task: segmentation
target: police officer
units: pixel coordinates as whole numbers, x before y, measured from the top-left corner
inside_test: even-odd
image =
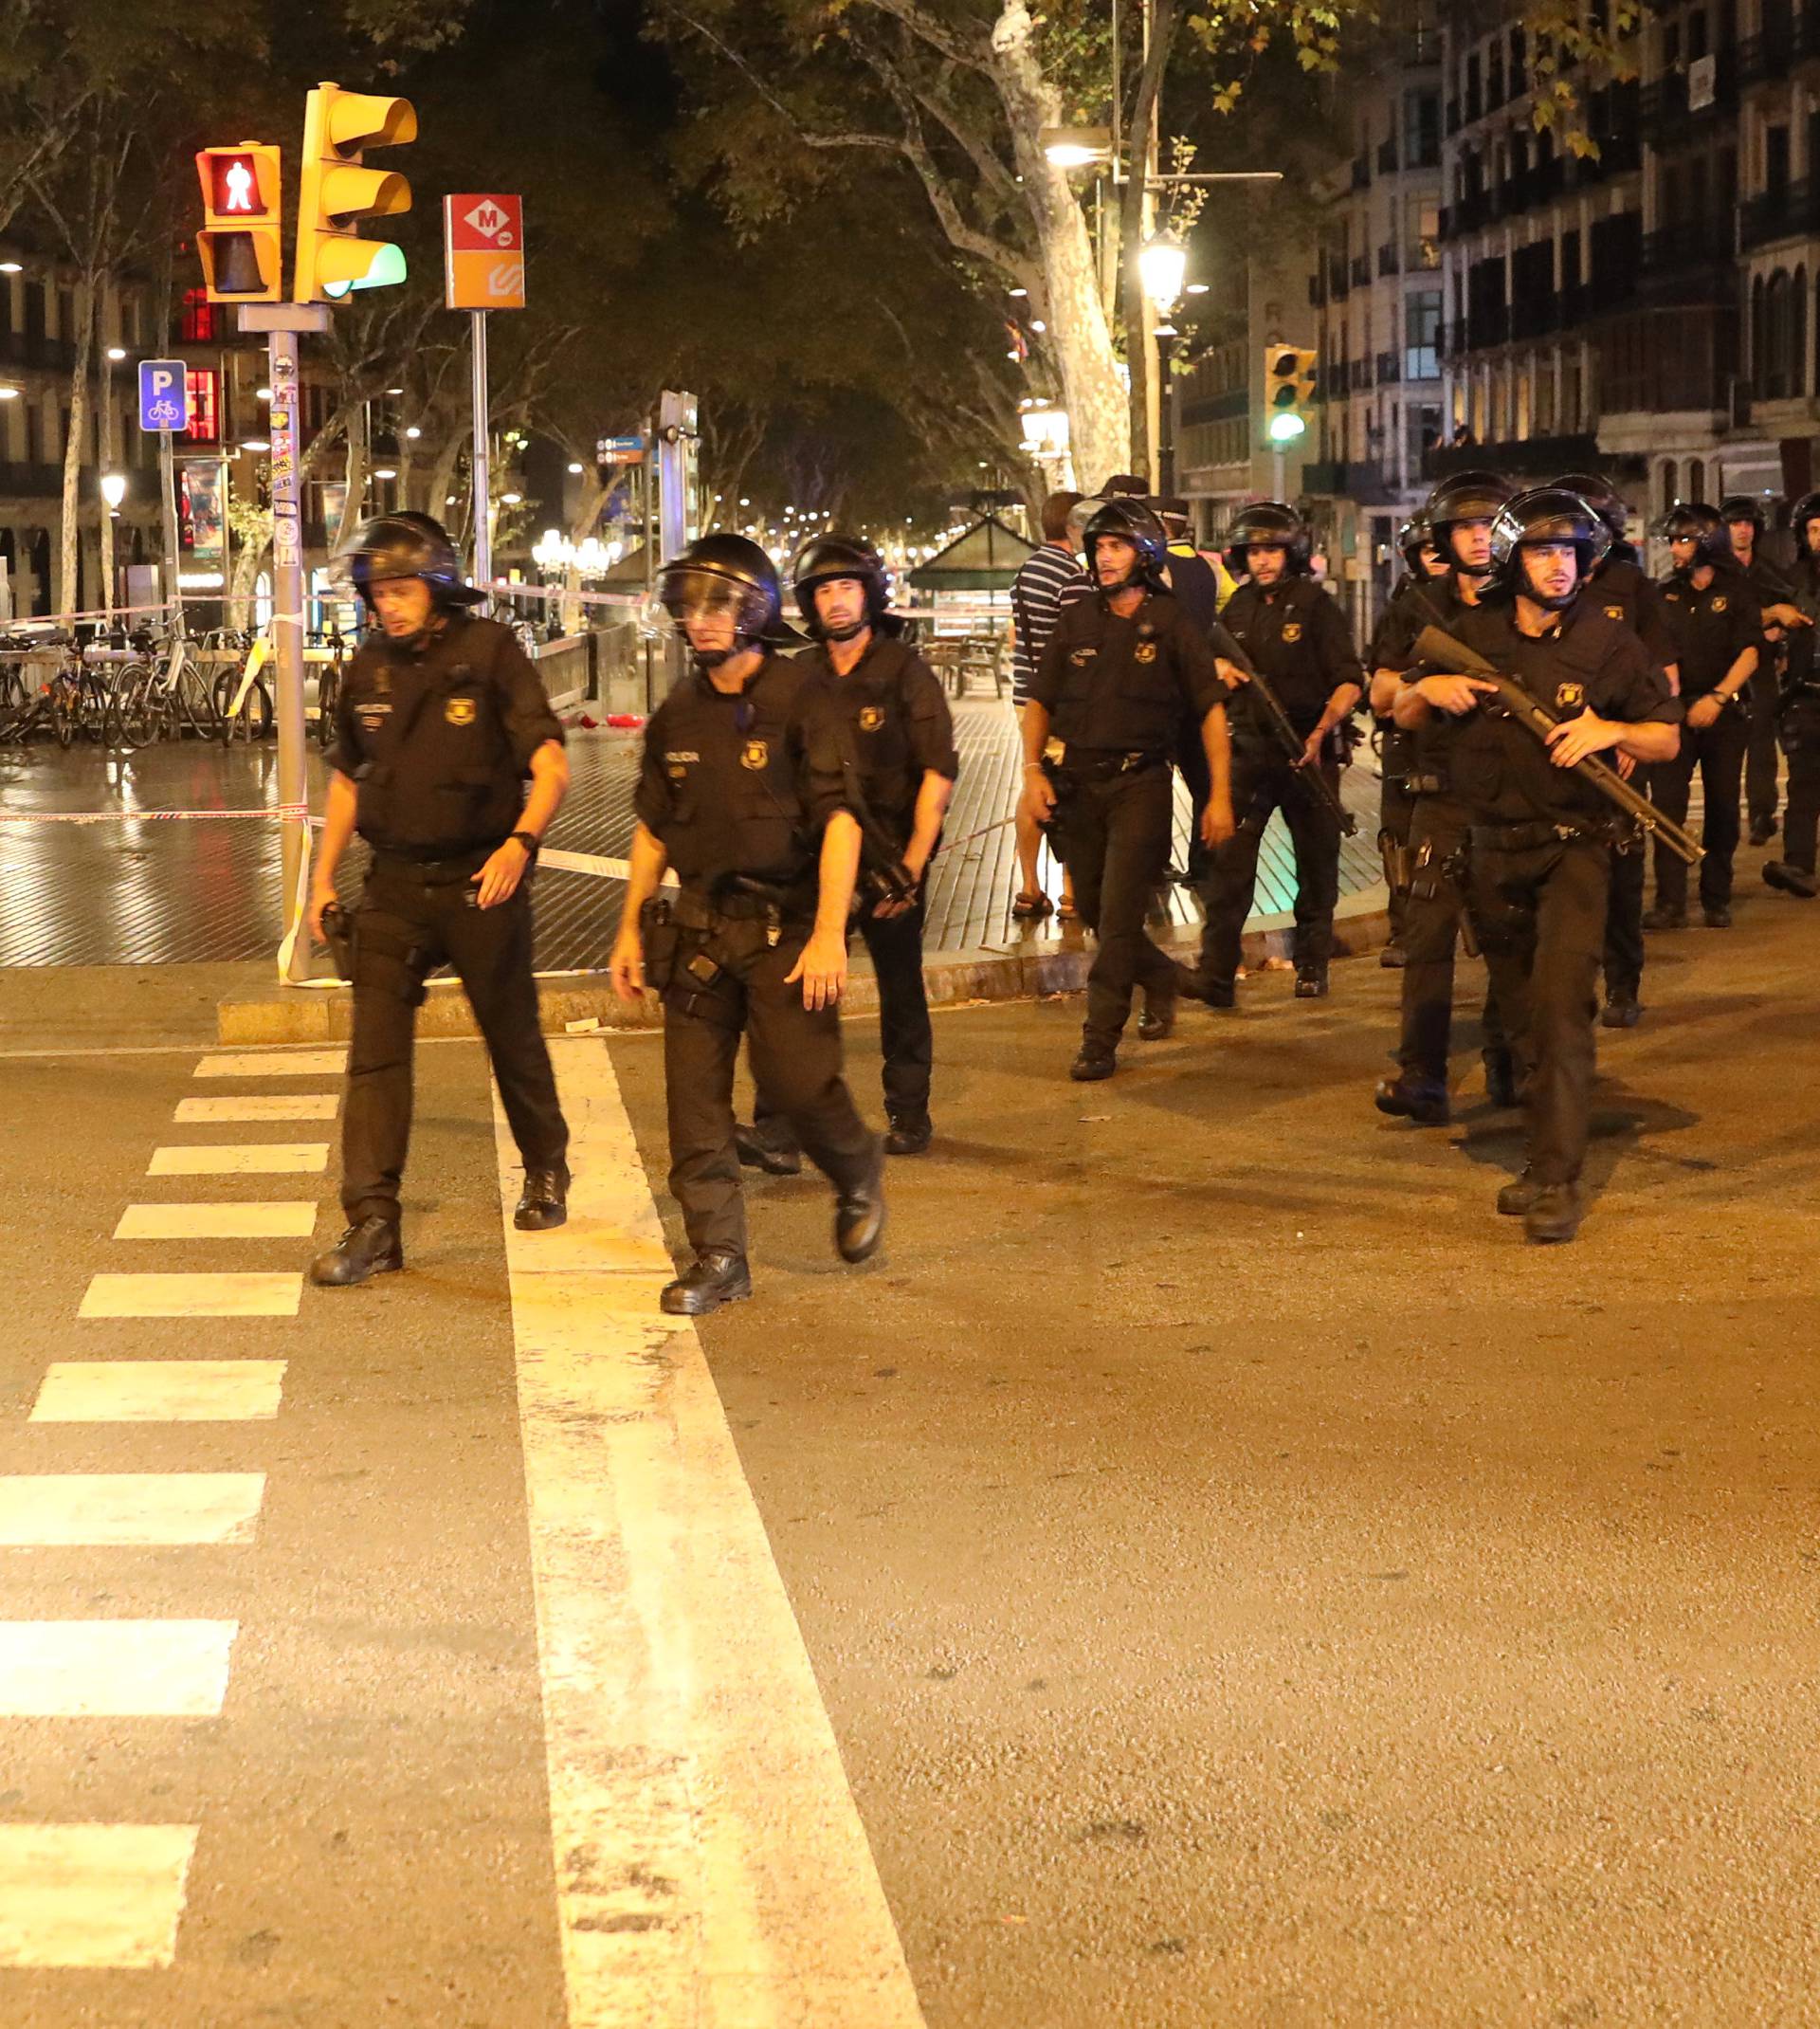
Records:
[[[1748,685],[1746,701],[1749,733],[1745,768],[1745,798],[1749,818],[1749,842],[1754,848],[1766,844],[1776,831],[1778,794],[1777,718],[1791,641],[1811,625],[1788,575],[1764,553],[1767,520],[1763,496],[1736,494],[1722,500],[1719,512],[1727,528],[1734,561],[1746,577],[1761,611],[1763,626],[1757,668]]]
[[[566,1216],[567,1134],[538,1019],[529,878],[542,835],[559,807],[569,779],[562,733],[536,671],[507,628],[465,612],[484,595],[464,584],[447,534],[428,517],[398,514],[369,521],[351,555],[351,576],[376,627],[348,665],[337,698],[331,780],[308,909],[309,928],[320,938],[342,856],[356,829],[373,853],[354,927],[353,1029],[343,1124],[342,1200],[350,1227],[310,1268],[312,1282],[347,1287],[403,1266],[399,1194],[410,1125],[414,1022],[428,970],[446,960],[456,969],[482,1030],[526,1178],[514,1223],[523,1231],[560,1226]]]
[[[1189,503],[1184,496],[1156,499],[1154,504],[1168,537],[1167,580],[1170,594],[1202,633],[1211,640],[1220,614],[1221,590],[1218,575],[1191,539]],[[1173,758],[1190,796],[1191,817],[1184,872],[1188,886],[1199,888],[1210,869],[1210,857],[1200,837],[1201,821],[1211,791],[1198,720],[1191,708],[1183,713],[1177,730]],[[1140,1015],[1140,1033],[1148,1025]]]
[[[1762,876],[1770,887],[1797,899],[1813,899],[1820,889],[1816,880],[1816,831],[1820,826],[1820,667],[1816,667],[1812,627],[1790,634],[1779,717],[1780,738],[1789,762],[1782,857],[1765,863]],[[1793,509],[1791,528],[1799,551],[1792,572],[1797,606],[1811,621],[1820,617],[1820,493],[1809,493]]]
[[[1456,953],[1463,920],[1471,923],[1467,813],[1450,789],[1448,754],[1453,731],[1445,716],[1429,715],[1404,731],[1409,770],[1404,782],[1412,803],[1408,834],[1409,896],[1406,905],[1397,1073],[1377,1083],[1374,1102],[1381,1112],[1424,1125],[1445,1124],[1450,1118],[1449,1069]],[[1492,524],[1511,491],[1506,480],[1488,470],[1466,470],[1438,484],[1423,513],[1447,569],[1443,577],[1407,588],[1380,632],[1373,686],[1374,703],[1392,714],[1405,679],[1416,663],[1414,642],[1427,625],[1451,626],[1475,606],[1492,565]],[[1483,1055],[1487,1097],[1499,1107],[1516,1104],[1514,1070],[1492,980],[1482,1011]]]
[[[1442,712],[1456,721],[1449,762],[1453,791],[1470,815],[1473,881],[1485,954],[1520,1062],[1527,1133],[1527,1167],[1499,1194],[1498,1211],[1521,1217],[1532,1241],[1566,1241],[1576,1233],[1583,1212],[1579,1186],[1595,1062],[1594,983],[1601,958],[1613,824],[1611,806],[1573,768],[1578,760],[1615,748],[1645,763],[1666,762],[1675,752],[1680,706],[1639,637],[1585,591],[1610,532],[1577,495],[1549,486],[1520,495],[1500,514],[1493,533],[1493,588],[1474,611],[1458,616],[1452,632],[1562,720],[1544,744],[1521,720],[1482,706],[1491,685],[1459,673],[1416,674],[1401,687],[1395,708],[1399,722],[1412,729]]]
[[[1145,933],[1146,907],[1168,865],[1174,793],[1168,760],[1178,717],[1189,706],[1198,714],[1211,788],[1200,835],[1211,847],[1232,834],[1225,688],[1211,648],[1179,605],[1162,589],[1168,539],[1159,519],[1141,499],[1107,499],[1086,526],[1083,546],[1098,595],[1065,607],[1038,667],[1024,718],[1025,772],[1022,806],[1037,822],[1054,821],[1063,857],[1073,874],[1077,903],[1099,945],[1089,976],[1083,1040],[1069,1075],[1082,1082],[1110,1077],[1137,984],[1144,986],[1148,1037],[1167,1035],[1174,1022],[1180,969]]]
[[[1388,888],[1391,935],[1380,953],[1380,965],[1395,970],[1407,962],[1404,943],[1410,868],[1410,829],[1416,804],[1408,783],[1415,763],[1411,739],[1395,726],[1391,711],[1401,671],[1387,665],[1387,657],[1409,648],[1412,592],[1448,575],[1449,564],[1437,547],[1424,508],[1403,524],[1396,540],[1405,567],[1376,625],[1365,660],[1370,678],[1368,700],[1374,720],[1380,772],[1380,817],[1378,843]]]
[[[846,922],[860,860],[861,828],[847,808],[840,756],[811,731],[807,670],[767,645],[781,624],[781,590],[769,558],[743,536],[703,536],[664,567],[660,596],[687,639],[694,665],[651,717],[646,734],[625,910],[609,966],[619,997],[635,1002],[646,981],[663,995],[671,1187],[697,1258],[661,1295],[665,1312],[697,1316],[752,1293],[731,1092],[740,1033],[745,1033],[757,1085],[836,1189],[835,1244],[842,1258],[857,1264],[877,1252],[885,1223],[882,1153],[843,1083],[837,1005],[846,976]],[[682,883],[674,899],[655,900],[666,867]]]
[[[1592,473],[1570,473],[1552,483],[1584,499],[1611,533],[1611,544],[1593,573],[1590,590],[1610,616],[1630,627],[1665,671],[1672,694],[1679,694],[1677,649],[1664,612],[1661,589],[1644,569],[1638,552],[1626,539],[1629,507],[1607,481]],[[1640,991],[1645,963],[1644,911],[1646,857],[1641,841],[1626,835],[1614,850],[1604,953],[1606,1003],[1600,1019],[1606,1028],[1633,1028],[1642,1016]],[[1649,793],[1648,771],[1634,771],[1630,783],[1641,795]]]
[[[1340,830],[1301,772],[1318,769],[1338,797],[1344,725],[1363,693],[1361,667],[1339,607],[1311,576],[1308,529],[1292,507],[1265,501],[1244,508],[1228,528],[1225,559],[1228,571],[1243,577],[1222,612],[1222,624],[1274,690],[1302,747],[1298,757],[1287,756],[1258,704],[1244,695],[1242,671],[1228,663],[1221,675],[1241,685],[1233,704],[1233,803],[1239,828],[1215,856],[1206,893],[1206,915],[1194,991],[1211,1006],[1234,1004],[1244,923],[1251,908],[1260,844],[1273,810],[1281,809],[1292,842],[1297,871],[1294,945],[1297,998],[1325,996],[1338,888]]]
[[[1734,857],[1740,834],[1740,785],[1749,739],[1747,689],[1762,655],[1762,619],[1749,582],[1735,561],[1725,524],[1710,504],[1680,503],[1658,523],[1657,534],[1669,541],[1675,569],[1662,583],[1664,611],[1675,647],[1684,720],[1678,754],[1653,779],[1654,799],[1677,824],[1686,819],[1692,773],[1701,771],[1703,801],[1700,893],[1706,926],[1730,928]],[[1659,844],[1654,854],[1656,905],[1644,916],[1645,928],[1654,931],[1683,929],[1687,920],[1687,869],[1684,862]]]
[[[849,797],[864,829],[858,924],[874,967],[879,996],[883,1089],[889,1126],[883,1144],[887,1155],[925,1152],[934,1135],[929,1106],[934,1046],[922,969],[927,872],[958,773],[952,717],[940,682],[900,634],[902,623],[887,612],[888,589],[883,563],[869,544],[830,534],[811,539],[794,558],[791,577],[799,612],[815,646],[795,658],[812,677],[815,707],[827,715],[828,736],[855,776]]]

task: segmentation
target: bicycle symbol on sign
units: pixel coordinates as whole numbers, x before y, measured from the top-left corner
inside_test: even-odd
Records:
[[[146,413],[149,427],[159,429],[173,429],[181,427],[183,420],[183,403],[169,397],[163,397],[149,405]]]

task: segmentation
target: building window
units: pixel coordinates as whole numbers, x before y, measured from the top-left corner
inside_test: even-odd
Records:
[[[1693,501],[1700,501],[1704,499],[1705,481],[1703,460],[1690,460],[1687,468],[1687,479],[1688,498]]]
[[[1438,378],[1442,296],[1439,290],[1410,291],[1406,299],[1404,378],[1410,382]]]
[[[195,288],[185,291],[179,323],[180,341],[186,343],[213,343],[217,337],[215,306],[209,302],[205,289]]]
[[[197,442],[215,442],[219,436],[217,407],[217,375],[208,370],[189,370],[186,375],[191,419],[188,439]]]

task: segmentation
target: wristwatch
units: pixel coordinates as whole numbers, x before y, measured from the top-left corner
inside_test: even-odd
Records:
[[[528,861],[533,861],[537,857],[540,842],[537,835],[523,830],[515,830],[509,836],[509,840],[516,841],[521,844],[525,850]]]

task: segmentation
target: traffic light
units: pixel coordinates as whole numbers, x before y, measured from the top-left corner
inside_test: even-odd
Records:
[[[345,295],[349,290],[402,283],[407,274],[404,251],[391,242],[361,239],[357,229],[362,219],[401,213],[411,209],[411,188],[404,175],[361,166],[366,148],[400,145],[417,138],[415,111],[407,100],[345,92],[330,82],[308,93],[297,241],[294,300],[308,303]]]
[[[281,152],[278,146],[248,142],[236,147],[212,147],[200,150],[195,157],[206,220],[196,238],[209,302],[275,302],[282,297]]]
[[[1266,434],[1272,446],[1284,447],[1302,437],[1308,426],[1307,411],[1314,400],[1317,351],[1275,343],[1265,350],[1265,400]]]

